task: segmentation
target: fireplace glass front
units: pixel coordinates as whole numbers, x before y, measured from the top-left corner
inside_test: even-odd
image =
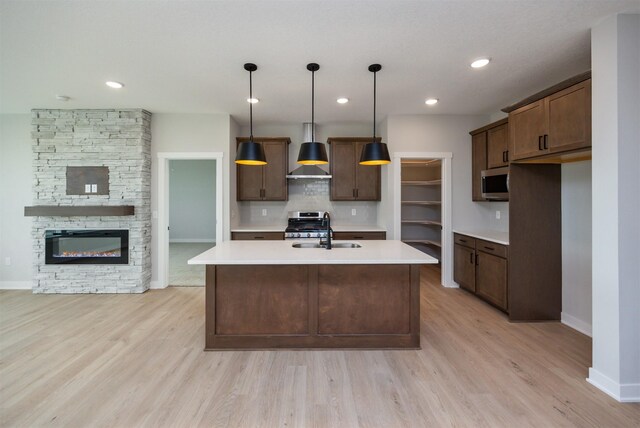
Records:
[[[47,230],[45,237],[45,254],[46,264],[128,264],[128,230]]]

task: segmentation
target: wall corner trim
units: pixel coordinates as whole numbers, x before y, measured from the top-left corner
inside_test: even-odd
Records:
[[[620,402],[627,403],[636,403],[640,402],[640,383],[632,384],[621,384],[617,382],[593,368],[589,367],[589,376],[586,381],[613,398]]]

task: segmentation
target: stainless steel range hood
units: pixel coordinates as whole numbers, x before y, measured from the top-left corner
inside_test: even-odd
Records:
[[[315,165],[302,165],[302,166],[290,172],[285,178],[292,179],[329,179],[333,177],[330,174],[319,167]]]
[[[321,168],[315,165],[303,165],[298,168],[290,172],[285,178],[292,179],[329,179],[333,177],[330,174]],[[303,141],[309,142],[312,141],[312,135],[313,127],[312,123],[303,123]]]

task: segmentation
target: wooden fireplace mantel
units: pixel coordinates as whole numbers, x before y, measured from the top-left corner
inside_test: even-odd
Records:
[[[24,206],[24,216],[59,216],[63,217],[80,216],[130,216],[135,214],[135,207],[131,205],[109,206],[60,206],[41,205],[37,206]]]

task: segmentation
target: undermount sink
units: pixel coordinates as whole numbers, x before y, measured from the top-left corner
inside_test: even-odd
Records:
[[[296,243],[292,244],[293,249],[294,248],[326,248],[326,245],[321,245],[317,243]],[[361,248],[362,246],[357,243],[343,243],[339,242],[337,243],[332,243],[332,248]]]

